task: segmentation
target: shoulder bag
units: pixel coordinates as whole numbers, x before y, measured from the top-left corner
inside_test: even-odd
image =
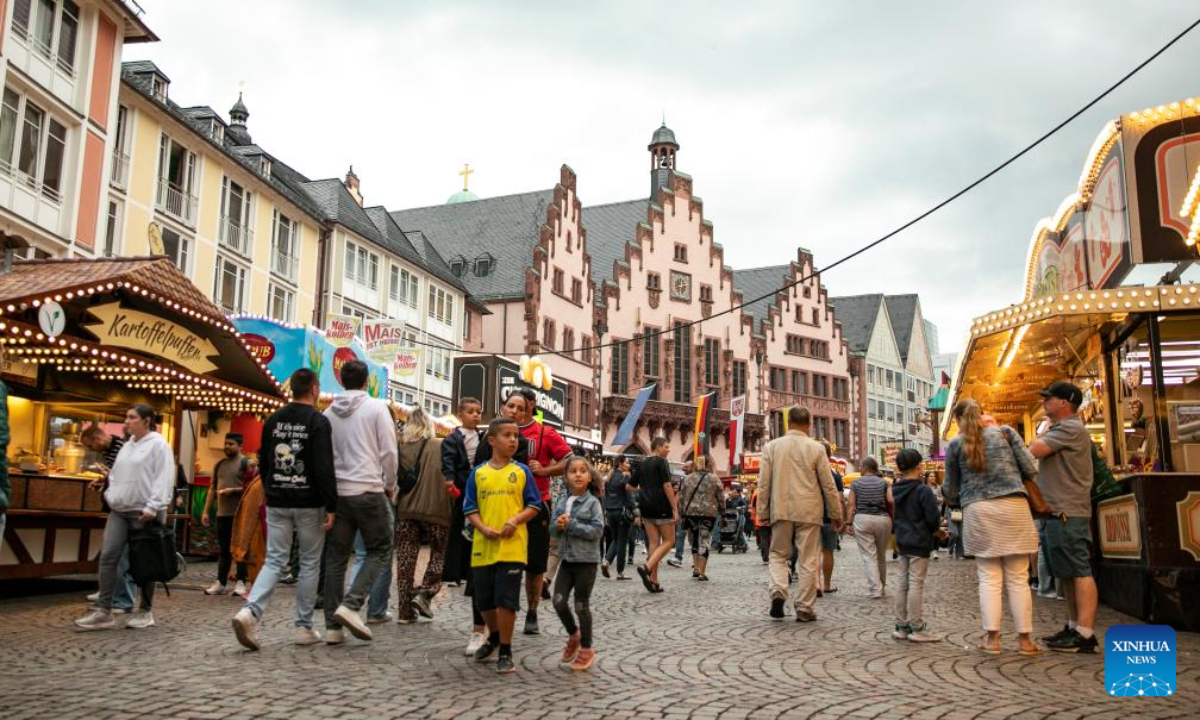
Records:
[[[1046,501],[1034,478],[1022,477],[1022,482],[1031,513],[1035,517],[1043,517],[1053,515],[1053,510]],[[1002,431],[1019,468],[1021,464],[1017,455],[1019,451],[1013,442],[1010,429],[1006,428]]]
[[[175,532],[169,527],[156,521],[144,523],[142,528],[129,532],[129,573],[135,583],[139,585],[149,582],[169,582],[179,575],[180,569],[175,547]]]

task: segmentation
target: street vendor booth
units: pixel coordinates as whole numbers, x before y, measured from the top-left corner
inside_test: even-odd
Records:
[[[191,454],[181,417],[185,411],[215,410],[229,415],[270,412],[282,405],[281,389],[218,309],[166,258],[48,260],[17,262],[0,279],[0,375],[9,387],[11,501],[0,562],[0,580],[95,571],[105,521],[100,494],[87,488],[99,475],[91,469],[99,459],[79,445],[82,427],[94,423],[120,437],[125,412],[132,404],[147,403],[161,414],[160,431],[187,465]]]
[[[1200,286],[1178,281],[1194,254],[1200,220],[1196,196],[1200,190],[1200,103],[1191,100],[1127,115],[1108,125],[1093,146],[1077,191],[1064,202],[1056,216],[1039,223],[1031,243],[1023,302],[975,319],[955,379],[950,406],[967,397],[977,400],[998,422],[1016,427],[1030,440],[1042,424],[1039,391],[1055,380],[1068,379],[1085,391],[1081,415],[1118,484],[1094,488],[1095,573],[1103,603],[1145,620],[1200,631]],[[1134,265],[1165,262],[1181,263],[1154,286],[1120,285]],[[946,418],[942,427],[951,438],[953,417]]]

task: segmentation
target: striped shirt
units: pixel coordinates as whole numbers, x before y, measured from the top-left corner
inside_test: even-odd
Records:
[[[863,475],[853,481],[851,485],[851,490],[855,496],[855,513],[870,515],[887,515],[887,492],[888,486],[885,480],[881,477],[869,475]]]

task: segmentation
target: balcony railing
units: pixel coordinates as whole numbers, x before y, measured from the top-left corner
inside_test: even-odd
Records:
[[[130,156],[115,149],[112,153],[112,159],[111,176],[110,181],[113,186],[123,190],[127,188],[130,163]]]
[[[159,178],[156,199],[156,208],[184,222],[190,227],[195,228],[198,201],[196,197],[175,185],[165,178]]]
[[[250,255],[253,232],[250,228],[245,227],[227,216],[221,216],[220,223],[219,240],[220,244],[244,257],[249,257]]]
[[[815,411],[848,413],[850,409],[850,401],[815,396],[808,394],[801,394],[771,390],[767,390],[768,407],[774,409],[788,407],[792,405],[799,405],[807,407],[811,410]]]
[[[273,247],[271,261],[271,272],[291,282],[295,282],[298,272],[298,256],[281,253],[278,249]]]

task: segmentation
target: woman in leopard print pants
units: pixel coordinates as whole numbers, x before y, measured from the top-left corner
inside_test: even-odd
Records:
[[[441,473],[441,440],[435,437],[432,424],[424,411],[418,408],[410,413],[399,437],[400,479],[404,479],[407,470],[415,470],[417,478],[414,487],[397,497],[395,542],[397,591],[397,621],[402,624],[410,624],[416,621],[418,614],[432,619],[431,599],[440,591],[448,533],[453,507],[453,498]],[[413,590],[414,578],[419,553],[422,529],[429,535],[430,555],[420,586]]]

